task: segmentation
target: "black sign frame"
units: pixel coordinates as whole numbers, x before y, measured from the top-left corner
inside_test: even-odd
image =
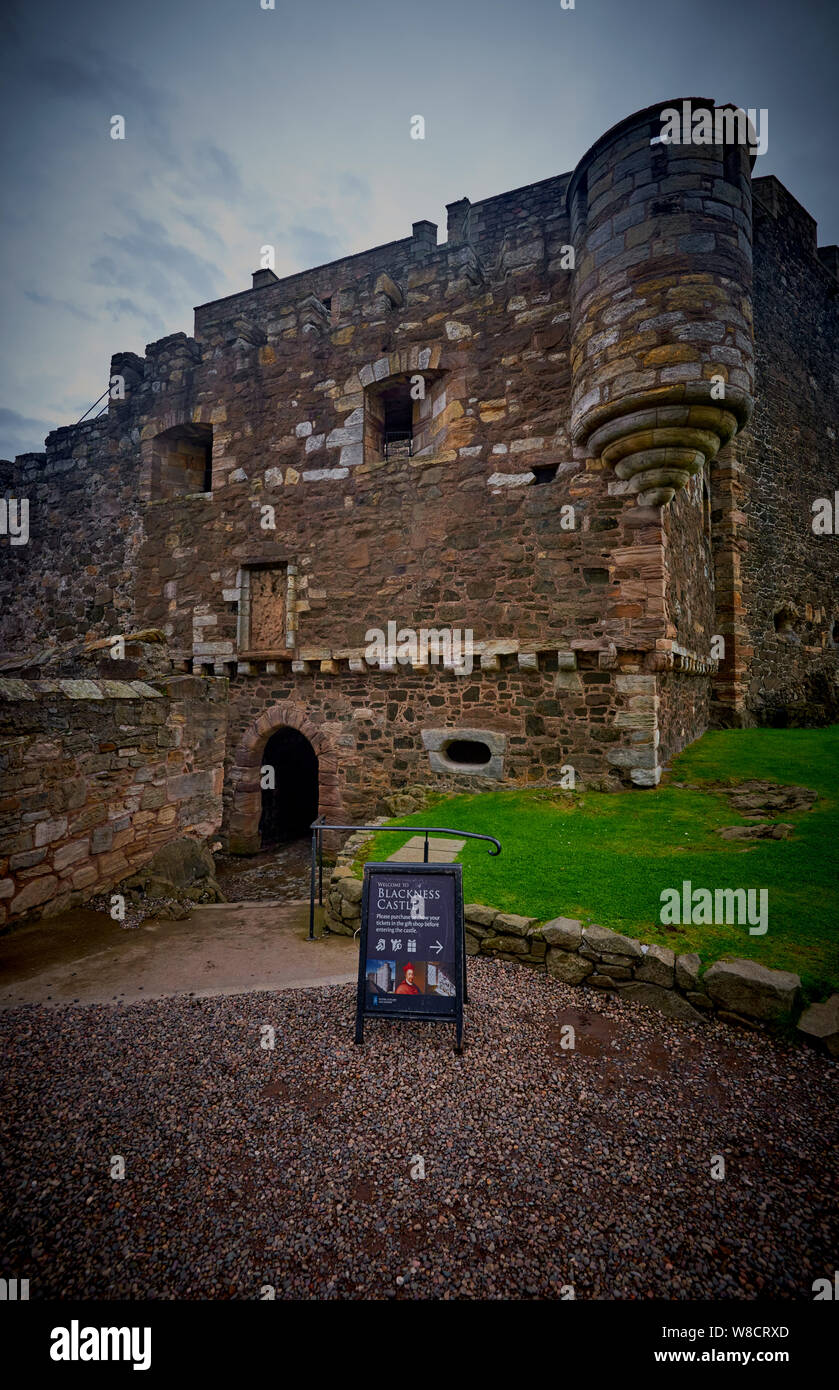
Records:
[[[398,863],[388,861],[365,863],[363,881],[355,1033],[355,1044],[363,1043],[364,1019],[407,1020],[425,1022],[446,1022],[456,1024],[455,1053],[462,1054],[463,1026],[463,1004],[468,1002],[466,972],[465,930],[462,868],[461,864]],[[455,992],[451,1010],[421,1011],[408,1006],[386,1012],[369,1008],[367,1004],[367,982],[368,938],[370,923],[370,889],[374,877],[381,878],[419,877],[428,878],[444,877],[452,880],[454,895],[454,956]]]

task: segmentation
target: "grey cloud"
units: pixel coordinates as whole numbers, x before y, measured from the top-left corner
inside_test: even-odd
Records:
[[[120,297],[105,302],[105,310],[115,318],[132,317],[153,325],[163,326],[163,320],[155,313],[143,309],[132,299],[125,297]]]
[[[154,298],[171,297],[171,279],[183,282],[193,293],[209,298],[222,278],[219,267],[186,247],[171,241],[164,227],[154,220],[139,217],[134,219],[134,230],[123,234],[105,233],[103,240],[110,253],[97,256],[90,265],[96,283],[120,289],[141,289]]]
[[[201,174],[205,183],[209,185],[209,191],[215,191],[219,197],[227,198],[240,195],[242,191],[242,183],[238,169],[232,157],[224,150],[212,141],[204,140],[195,145],[195,156],[192,166],[193,182],[196,171]]]
[[[226,245],[224,240],[212,226],[206,216],[200,216],[181,208],[179,215],[185,223],[199,232],[209,242],[223,250]]]
[[[338,176],[335,182],[336,190],[341,197],[360,199],[364,201],[369,201],[372,195],[370,186],[366,179],[351,173],[346,173]]]
[[[343,241],[334,234],[304,225],[299,224],[290,227],[288,232],[282,239],[288,242],[295,260],[305,267],[313,267],[336,259],[341,255],[343,248]]]
[[[85,310],[67,300],[60,299],[50,295],[31,290],[25,290],[24,294],[26,299],[40,306],[69,313],[74,317],[90,322],[94,321],[94,316]]]
[[[96,49],[90,49],[81,57],[40,57],[30,64],[29,75],[55,98],[76,101],[88,98],[103,104],[109,114],[122,114],[126,120],[126,134],[130,139],[132,119],[139,119],[146,127],[158,154],[174,167],[181,167],[181,162],[172,145],[168,119],[175,108],[175,102],[162,90],[148,83],[142,73],[130,63]]]
[[[29,418],[7,407],[0,407],[0,458],[14,458],[17,454],[42,451],[45,437],[55,427],[54,423]]]
[[[111,257],[99,256],[91,264],[91,269],[94,273],[94,279],[98,283],[105,286],[119,287],[125,281],[120,276],[116,263]]]

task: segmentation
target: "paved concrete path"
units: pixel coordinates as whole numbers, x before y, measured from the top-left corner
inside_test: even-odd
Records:
[[[465,846],[465,840],[457,840],[446,837],[429,837],[429,863],[452,863]],[[388,857],[388,862],[411,863],[423,863],[424,835],[411,836],[407,843]]]
[[[0,938],[0,1010],[26,1003],[52,1004],[126,1002],[188,994],[206,996],[344,983],[357,979],[358,944],[353,939],[330,934],[310,943],[308,939],[308,902],[247,903],[197,906],[189,919],[181,921],[148,921],[129,931],[103,914],[81,909],[24,926]],[[320,931],[321,910],[317,910],[316,931]]]

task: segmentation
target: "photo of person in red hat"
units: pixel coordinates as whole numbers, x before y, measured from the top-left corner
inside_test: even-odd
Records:
[[[395,993],[398,995],[418,995],[422,992],[415,982],[414,977],[414,966],[409,964],[404,967],[404,977],[397,987]]]

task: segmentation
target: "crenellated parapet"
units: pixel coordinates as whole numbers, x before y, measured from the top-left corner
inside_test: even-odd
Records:
[[[635,114],[609,131],[583,156],[570,181],[567,197],[576,262],[571,305],[573,388],[571,426],[573,439],[630,483],[640,506],[666,505],[748,419],[752,409],[754,366],[751,301],[751,157],[746,143],[661,143],[663,103]],[[714,112],[714,102],[692,99],[691,110]]]

